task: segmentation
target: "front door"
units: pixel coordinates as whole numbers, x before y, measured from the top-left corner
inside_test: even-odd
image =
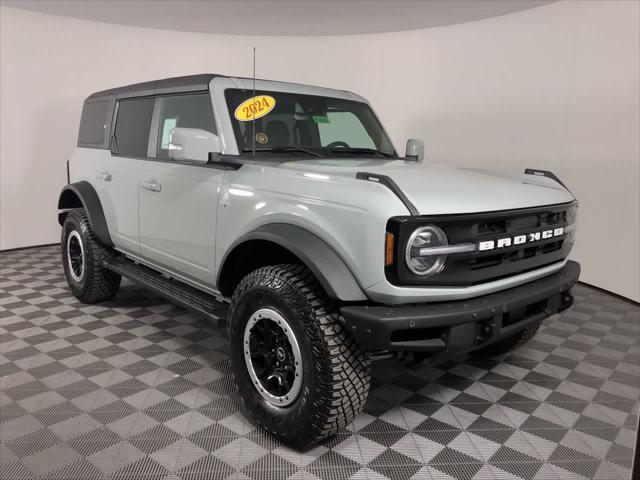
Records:
[[[140,252],[142,257],[187,279],[211,288],[214,283],[215,249],[215,235],[219,190],[225,171],[203,163],[184,161],[172,161],[169,157],[169,134],[172,128],[197,128],[215,133],[211,101],[208,93],[157,97],[155,126],[156,136],[152,131],[150,150],[156,160],[149,162],[148,169],[141,173],[139,195],[139,216]]]

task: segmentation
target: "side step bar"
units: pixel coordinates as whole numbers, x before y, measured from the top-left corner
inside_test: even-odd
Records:
[[[137,263],[123,256],[114,256],[103,261],[104,267],[115,272],[132,281],[144,286],[174,303],[200,314],[218,323],[226,321],[226,305],[219,299],[200,290],[168,277],[150,268]]]

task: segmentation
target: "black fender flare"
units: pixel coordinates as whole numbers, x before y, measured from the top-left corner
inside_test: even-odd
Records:
[[[58,202],[58,210],[67,210],[77,208],[83,208],[87,214],[91,227],[93,233],[98,240],[105,245],[109,246],[113,246],[100,200],[95,190],[91,184],[85,181],[80,181],[65,186],[61,191]],[[64,211],[58,214],[58,220],[61,226],[68,212]]]
[[[276,244],[291,252],[311,271],[322,286],[329,297],[343,301],[366,301],[366,297],[353,274],[346,264],[330,245],[315,234],[303,228],[291,224],[281,223],[275,223],[262,226],[239,237],[227,250],[220,265],[217,281],[219,286],[228,259],[232,252],[243,243],[253,240],[265,240]]]

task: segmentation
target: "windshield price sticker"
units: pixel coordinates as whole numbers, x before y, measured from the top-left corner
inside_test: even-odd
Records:
[[[268,95],[258,95],[242,102],[236,109],[234,115],[237,120],[242,121],[251,121],[266,115],[275,107],[276,99]]]

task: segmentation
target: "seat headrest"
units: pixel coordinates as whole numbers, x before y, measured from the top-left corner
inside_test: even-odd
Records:
[[[271,146],[289,146],[291,138],[289,130],[285,122],[277,120],[275,120],[268,123],[265,129],[265,133],[268,138],[268,144]]]

